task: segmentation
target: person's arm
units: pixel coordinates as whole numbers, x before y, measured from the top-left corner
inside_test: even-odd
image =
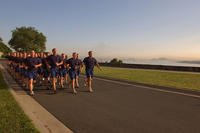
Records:
[[[35,68],[37,68],[42,66],[42,63],[40,61],[38,65],[37,63],[35,66]]]
[[[58,60],[59,62],[55,64],[58,66],[62,65],[63,63],[63,61],[59,55]]]
[[[56,63],[57,66],[59,66],[63,64],[63,61],[59,62],[61,63]]]
[[[65,65],[68,70],[70,66],[69,64],[69,59],[65,61]]]
[[[42,63],[35,65],[35,68],[41,67],[42,65]]]
[[[102,70],[99,64],[97,63],[96,62],[96,67],[100,70]]]
[[[41,59],[38,59],[38,64],[35,65],[35,68],[41,67],[42,66],[42,62]]]
[[[98,69],[101,70],[102,70],[99,64],[95,58],[94,61],[95,59],[95,64]]]

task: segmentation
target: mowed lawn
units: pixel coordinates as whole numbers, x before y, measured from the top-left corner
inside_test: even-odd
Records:
[[[31,122],[31,121],[24,113],[15,100],[8,89],[8,87],[3,79],[1,72],[0,73],[0,133],[38,133],[39,131],[35,128]]]
[[[170,87],[182,89],[196,90],[200,91],[200,73],[181,72],[169,71],[156,70],[136,69],[123,68],[107,67],[102,67],[102,71],[100,71],[95,68],[95,75],[97,76],[101,76],[115,79],[119,79],[123,80],[130,81],[152,85],[156,85],[161,86]]]

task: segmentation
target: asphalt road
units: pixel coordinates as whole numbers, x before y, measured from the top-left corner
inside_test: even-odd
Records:
[[[51,113],[55,116],[69,128],[76,133],[200,133],[200,98],[196,98],[172,93],[164,92],[148,89],[145,87],[140,87],[123,84],[114,83],[107,81],[99,79],[95,79],[93,84],[94,88],[94,93],[87,92],[87,88],[83,87],[83,80],[81,77],[80,82],[81,86],[78,90],[78,94],[74,96],[71,92],[71,89],[58,89],[58,93],[53,95],[49,93],[49,90],[47,90],[43,87],[36,87],[35,90],[36,95],[34,97],[36,101],[37,101]]]
[[[145,88],[119,84],[100,80],[96,79],[94,82],[94,93],[87,92],[87,88],[82,86],[78,90],[78,94],[76,95],[71,94],[71,89],[59,89],[57,94],[53,95],[49,95],[49,91],[37,88],[35,99],[50,112],[66,125],[73,131],[76,133],[141,133],[200,133],[200,99],[198,98],[189,97],[177,94],[163,92],[151,90]],[[82,81],[84,80],[82,79],[79,80]],[[81,86],[83,83],[81,82]]]

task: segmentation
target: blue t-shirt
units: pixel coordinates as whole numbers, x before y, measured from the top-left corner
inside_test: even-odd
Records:
[[[83,62],[85,65],[86,69],[94,69],[94,66],[97,65],[97,60],[95,58],[91,57],[87,57],[85,58],[84,58]]]
[[[48,60],[48,62],[52,69],[53,68],[57,68],[57,67],[56,63],[60,63],[62,61],[61,56],[57,55],[50,55],[47,60]]]
[[[41,63],[38,58],[34,57],[27,57],[26,61],[26,65],[27,65],[29,70],[34,70],[35,68],[36,70],[35,65],[37,65]]]
[[[46,58],[42,58],[42,68],[45,69],[49,69],[48,64],[48,59]]]
[[[79,63],[78,59],[75,59],[71,58],[67,60],[66,63],[67,64],[69,64],[70,69],[73,70],[78,70],[79,68]]]
[[[60,65],[60,69],[65,69],[66,67],[65,68],[65,64],[67,61],[66,57],[65,59],[61,57],[61,60],[64,62],[62,63],[64,64]]]
[[[80,70],[80,67],[83,63],[81,59],[77,59],[78,61],[78,67]]]

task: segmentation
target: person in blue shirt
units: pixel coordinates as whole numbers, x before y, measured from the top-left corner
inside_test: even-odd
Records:
[[[27,57],[26,61],[26,65],[28,69],[27,68],[28,83],[28,87],[30,91],[30,95],[34,95],[33,88],[33,80],[36,78],[37,74],[37,68],[41,66],[41,64],[42,66],[41,61],[37,60],[39,59],[35,57],[35,51],[31,51],[31,56],[29,57]]]
[[[70,85],[71,84],[72,85],[73,93],[76,94],[77,92],[75,88],[75,80],[77,75],[77,71],[79,68],[80,67],[77,59],[77,54],[75,52],[72,54],[72,58],[68,59],[66,62],[67,66],[69,69],[69,74],[71,81],[67,84]]]
[[[23,56],[22,60],[23,58],[22,69],[22,76],[23,74],[22,79],[22,85],[24,88],[27,84],[26,85],[27,81],[27,70],[26,65],[27,53],[25,52],[24,51]]]
[[[63,64],[63,62],[61,58],[57,53],[57,49],[55,48],[53,48],[52,51],[52,56],[51,54],[48,58],[48,62],[50,66],[50,70],[52,81],[52,88],[54,92],[55,94],[56,92],[56,85],[58,73],[59,71],[58,72],[59,66]]]
[[[92,79],[94,75],[94,71],[93,73],[94,69],[94,66],[98,66],[96,67],[101,70],[100,66],[97,61],[93,56],[93,55],[92,51],[89,51],[88,53],[88,57],[85,57],[83,61],[83,62],[85,66],[85,70],[86,76],[87,77],[86,84],[88,87],[90,92],[93,92],[92,85]]]
[[[49,83],[50,81],[50,66],[49,66],[47,57],[48,57],[47,53],[45,53],[43,54],[42,63],[43,75],[42,75],[45,81],[45,83]],[[49,89],[49,87],[46,88]]]
[[[44,71],[43,66],[42,68],[43,64],[42,62],[42,66],[40,66],[37,71],[38,75],[38,79],[39,85],[42,85],[43,77]],[[40,61],[41,61],[41,63],[44,57],[44,53],[43,52],[39,52],[41,53],[38,53],[38,58],[37,56],[39,62]]]
[[[61,88],[64,88],[64,82],[66,84],[67,83],[68,71],[67,66],[66,68],[66,63],[65,63],[67,59],[67,55],[63,53],[61,55],[61,59],[63,62],[61,66],[60,64],[59,70],[60,82]]]
[[[80,68],[77,69],[77,73],[75,81],[75,87],[78,88],[79,88],[79,76],[81,72],[83,67],[83,63],[81,59],[79,59],[79,54],[77,53],[78,67]]]

